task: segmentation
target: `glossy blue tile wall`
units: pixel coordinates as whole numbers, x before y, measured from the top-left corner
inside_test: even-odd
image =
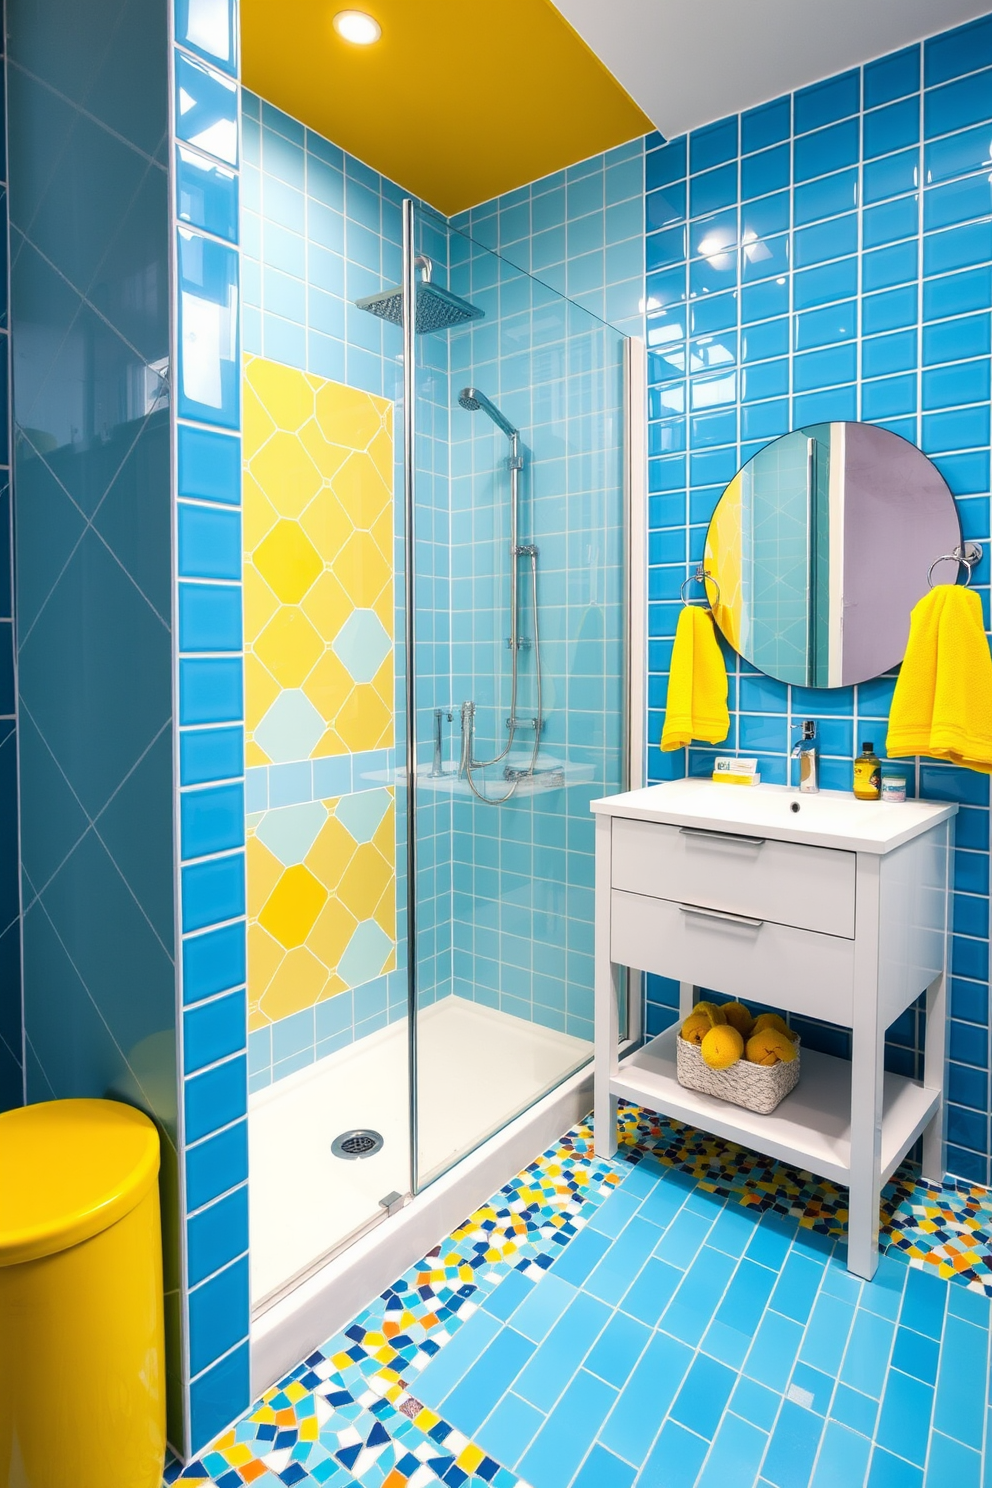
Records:
[[[176,307],[176,509],[174,590],[178,692],[178,865],[182,943],[178,966],[182,1226],[185,1238],[181,1292],[186,1323],[183,1379],[184,1455],[193,1454],[244,1408],[250,1397],[247,1173],[246,1169],[247,1069],[244,764],[241,559],[240,112],[237,53],[238,21],[235,0],[208,5],[184,0],[175,8],[173,125],[176,138],[172,183],[177,229],[173,294]]]
[[[706,525],[724,483],[764,442],[805,422],[857,418],[885,425],[918,444],[938,464],[957,499],[966,536],[989,540],[989,368],[992,255],[989,136],[992,117],[992,16],[668,143],[649,136],[646,160],[646,248],[650,429],[649,771],[652,780],[710,771],[713,750],[662,756],[658,747],[681,580],[701,555]],[[989,1177],[989,783],[986,777],[923,760],[914,780],[920,796],[958,800],[949,1063],[948,1168],[956,1175],[986,1183]],[[824,785],[850,789],[852,756],[865,736],[883,748],[892,677],[836,692],[811,692],[774,683],[738,661],[731,677],[732,729],[728,745],[759,756],[763,778],[784,783],[793,722],[815,716],[823,739]],[[920,1067],[917,1016],[910,1010],[889,1032],[888,1063],[910,1074]],[[673,1019],[678,989],[653,977],[648,985],[647,1024],[655,1032]],[[807,1038],[844,1053],[846,1034],[809,1027]],[[976,573],[988,620],[989,558]]]
[[[14,470],[17,646],[27,1100],[110,1095],[134,1102],[153,1114],[162,1135],[167,1308],[174,1345],[180,1302],[177,1175],[172,766],[171,508],[168,373],[170,349],[167,5],[158,1],[16,0],[8,7],[13,397],[17,450]],[[180,1436],[178,1347],[169,1353],[170,1433]]]
[[[16,736],[16,695],[13,620],[12,504],[10,498],[8,407],[9,357],[6,260],[5,251],[0,276],[0,845],[0,1078],[0,1111],[21,1104],[23,1099],[21,974],[20,969],[20,902],[17,847],[18,831]],[[6,109],[5,89],[0,99],[0,239],[5,245],[7,232],[7,204]],[[0,49],[6,41],[0,36]]]

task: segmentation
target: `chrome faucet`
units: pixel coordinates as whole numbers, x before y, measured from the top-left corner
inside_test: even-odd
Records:
[[[801,724],[802,736],[796,743],[791,752],[793,758],[798,758],[800,779],[799,788],[802,793],[815,793],[819,792],[818,747],[816,741],[816,726],[814,720],[806,720]]]

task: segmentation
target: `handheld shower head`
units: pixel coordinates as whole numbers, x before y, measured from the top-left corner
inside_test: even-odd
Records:
[[[460,406],[469,411],[484,411],[511,441],[519,439],[519,432],[483,392],[475,387],[466,387],[460,392],[458,400]]]

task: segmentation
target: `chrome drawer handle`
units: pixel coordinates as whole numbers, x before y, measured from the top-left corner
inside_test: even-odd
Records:
[[[684,904],[679,904],[679,910],[686,915],[713,919],[740,925],[755,929],[760,928],[764,923],[763,919],[754,918],[730,912]]]
[[[710,839],[751,846],[759,846],[764,845],[766,839],[758,837],[687,826],[679,827],[680,834],[703,839]]]

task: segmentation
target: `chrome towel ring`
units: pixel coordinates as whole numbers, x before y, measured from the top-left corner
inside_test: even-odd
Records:
[[[967,575],[965,582],[966,588],[971,582],[973,568],[979,563],[983,555],[983,549],[980,543],[974,542],[967,542],[955,548],[952,553],[939,556],[930,566],[927,576],[928,586],[931,590],[934,586],[932,574],[934,570],[939,563],[946,561],[954,562],[966,569]]]
[[[688,606],[693,603],[700,603],[708,608],[712,608],[705,587],[707,582],[713,585],[716,591],[716,601],[720,603],[720,590],[719,585],[715,578],[699,564],[694,574],[687,576],[680,586],[680,597],[682,604]],[[693,583],[699,583],[705,586],[702,601],[690,601],[686,596],[686,586]]]

